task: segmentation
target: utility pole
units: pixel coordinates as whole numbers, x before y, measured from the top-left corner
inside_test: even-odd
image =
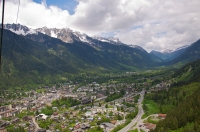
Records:
[[[2,8],[2,21],[1,34],[1,39],[0,43],[1,41],[0,48],[0,69],[1,71],[2,61],[2,49],[3,37],[3,33],[4,19],[4,14],[5,4],[5,0],[1,1],[3,2],[2,5],[3,5]]]

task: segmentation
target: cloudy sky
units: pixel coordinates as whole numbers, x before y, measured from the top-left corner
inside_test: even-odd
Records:
[[[91,36],[97,35],[104,36],[116,36],[123,42],[127,44],[139,45],[148,51],[154,50],[175,49],[179,47],[193,43],[200,38],[200,0],[126,0],[22,0],[20,1],[19,16],[17,22],[32,28],[44,27],[43,26],[60,28],[67,27],[87,34]],[[16,23],[17,9],[19,0],[6,0],[5,23]]]

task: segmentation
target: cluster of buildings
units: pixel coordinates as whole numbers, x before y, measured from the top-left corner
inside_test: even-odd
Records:
[[[124,118],[126,114],[130,111],[134,110],[134,107],[131,108],[124,105],[122,103],[124,100],[128,102],[134,102],[134,99],[128,96],[134,92],[136,92],[133,87],[136,85],[132,84],[121,83],[117,84],[103,84],[101,85],[95,82],[81,87],[76,88],[76,85],[68,84],[64,84],[60,86],[60,88],[44,86],[40,89],[46,89],[41,92],[37,92],[34,90],[30,90],[32,91],[26,93],[27,96],[21,99],[16,99],[12,105],[0,106],[0,132],[4,132],[6,130],[5,128],[11,124],[18,124],[15,126],[20,126],[26,128],[29,132],[42,131],[47,131],[39,127],[39,122],[49,120],[53,120],[53,123],[48,126],[48,131],[55,131],[54,127],[60,124],[59,127],[63,129],[68,128],[72,131],[77,132],[82,132],[95,126],[91,125],[94,120],[101,121],[101,114],[112,120],[109,122],[102,122],[99,126],[106,131],[110,131],[112,129],[117,125],[126,122],[124,121],[119,121],[115,119],[116,115],[120,115]],[[83,107],[83,112],[79,108],[77,111],[76,107],[71,107],[68,111],[60,112],[58,108],[52,106],[52,101],[57,100],[63,97],[69,97],[82,102],[78,107]],[[125,96],[114,101],[108,102],[109,106],[107,109],[105,105],[106,103],[105,100],[109,94],[119,93],[122,88],[125,90]],[[50,106],[54,111],[52,115],[45,115],[42,111],[43,108],[46,108],[46,106]],[[21,117],[15,116],[25,112],[30,112],[34,113],[30,116],[26,115]],[[68,124],[74,121],[77,123],[73,127]],[[120,111],[117,107],[123,107],[125,111]],[[109,114],[111,111],[113,114],[111,117]],[[36,113],[37,112],[40,114],[36,115]],[[62,107],[65,108],[65,106]]]

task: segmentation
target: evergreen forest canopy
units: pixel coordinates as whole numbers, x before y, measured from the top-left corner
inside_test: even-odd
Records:
[[[200,95],[199,97],[200,91],[200,60],[196,60],[198,61],[191,62],[184,66],[179,70],[174,73],[173,77],[176,78],[177,82],[175,82],[172,88],[168,91],[162,91],[155,93],[153,93],[146,95],[146,98],[155,102],[160,106],[160,112],[167,113],[167,115],[165,119],[159,122],[158,122],[157,126],[155,130],[152,130],[152,132],[170,131],[191,132],[196,132],[200,131],[200,113],[199,109],[200,105]]]

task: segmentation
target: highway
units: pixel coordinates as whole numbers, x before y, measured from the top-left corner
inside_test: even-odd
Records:
[[[142,106],[142,102],[144,98],[144,95],[145,91],[143,91],[140,93],[140,97],[138,101],[138,114],[137,115],[129,124],[119,131],[120,132],[126,132],[130,130],[135,124],[141,120],[142,116],[144,113]]]

